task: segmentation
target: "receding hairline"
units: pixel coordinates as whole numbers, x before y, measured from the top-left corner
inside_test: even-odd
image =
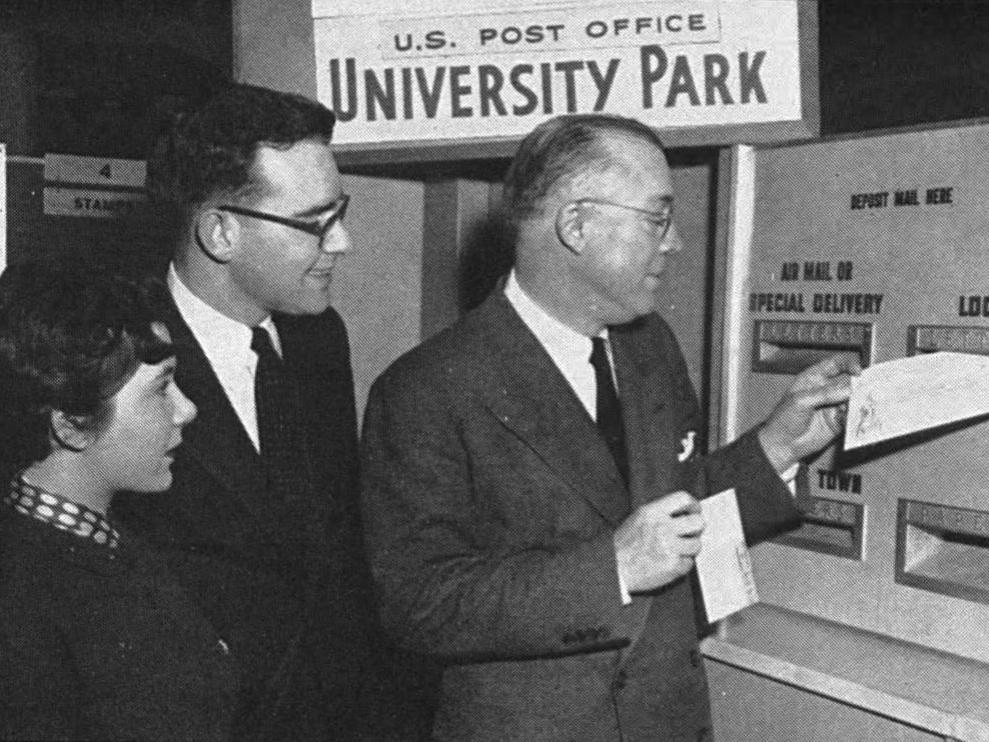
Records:
[[[582,184],[595,181],[598,177],[610,174],[629,175],[640,165],[640,161],[625,151],[625,144],[638,141],[654,149],[665,160],[665,152],[659,144],[648,137],[626,129],[614,127],[602,127],[594,130],[594,140],[574,162],[575,167],[569,172],[563,174],[554,181],[534,206],[538,208],[550,200],[561,195],[576,198],[594,196],[594,193],[581,193]]]
[[[665,160],[665,151],[653,141],[646,137],[620,129],[611,129],[599,132],[594,144],[593,153],[587,160],[585,166],[576,174],[581,174],[591,171],[598,174],[616,170],[628,173],[641,164],[639,160],[632,157],[624,151],[625,143],[639,141],[655,150]]]
[[[655,149],[665,162],[665,151],[657,134],[645,124],[634,119],[606,114],[578,114],[558,117],[542,123],[523,139],[509,168],[504,183],[504,205],[510,220],[517,223],[528,219],[541,211],[547,200],[559,195],[562,190],[572,190],[575,183],[580,183],[583,179],[618,169],[629,172],[635,164],[622,154],[623,143],[638,140]]]

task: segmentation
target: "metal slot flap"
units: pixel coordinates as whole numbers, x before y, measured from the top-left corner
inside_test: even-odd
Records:
[[[848,354],[856,358],[862,367],[868,366],[871,359],[872,325],[863,323],[818,322],[786,320],[755,320],[752,371],[767,373],[797,374],[809,366],[834,355]]]

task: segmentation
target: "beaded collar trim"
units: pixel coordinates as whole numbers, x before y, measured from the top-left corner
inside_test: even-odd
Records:
[[[4,503],[19,513],[38,519],[56,528],[89,540],[99,545],[115,549],[119,541],[119,534],[104,517],[88,508],[42,488],[30,484],[24,480],[22,475],[18,475],[11,483],[11,490]]]

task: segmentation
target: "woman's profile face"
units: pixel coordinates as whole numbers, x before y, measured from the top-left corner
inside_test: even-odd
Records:
[[[171,465],[174,460],[174,452],[181,442],[181,429],[196,416],[196,407],[180,390],[173,379],[177,359],[170,357],[154,365],[141,363],[134,374],[110,400],[112,416],[96,435],[87,450],[98,473],[110,491],[156,492],[167,489],[172,483]],[[164,325],[156,322],[152,325],[156,335],[169,343],[171,338]]]

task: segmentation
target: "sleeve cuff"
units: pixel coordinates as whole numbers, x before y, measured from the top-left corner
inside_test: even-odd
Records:
[[[797,485],[796,480],[800,465],[799,463],[795,463],[779,475],[781,479],[793,497],[797,497]]]
[[[618,584],[622,605],[628,605],[632,603],[632,597],[625,584],[621,574],[617,569],[617,563],[616,565],[616,572],[618,579]]]

